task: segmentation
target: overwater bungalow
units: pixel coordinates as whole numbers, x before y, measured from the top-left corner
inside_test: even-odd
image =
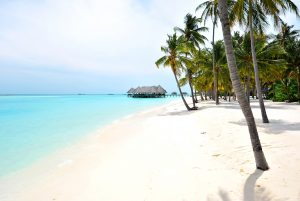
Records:
[[[144,86],[135,88],[131,88],[127,93],[129,97],[140,98],[158,98],[165,97],[167,92],[166,90],[159,85],[157,86]]]
[[[172,96],[177,96],[178,95],[177,92],[173,92],[169,95]]]

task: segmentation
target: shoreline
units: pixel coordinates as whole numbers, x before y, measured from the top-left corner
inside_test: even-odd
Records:
[[[99,132],[93,134],[52,157],[53,160],[48,160],[48,164],[43,161],[24,175],[16,175],[16,180],[11,180],[0,184],[0,200],[6,201],[53,200],[104,200],[108,201],[119,200],[218,200],[222,198],[229,200],[252,200],[275,199],[296,200],[300,199],[300,172],[297,168],[300,164],[299,148],[300,138],[298,134],[300,127],[300,110],[299,105],[283,103],[275,103],[266,101],[267,112],[271,123],[266,125],[261,123],[260,111],[257,102],[251,103],[266,158],[271,168],[268,172],[256,171],[248,132],[244,119],[237,103],[229,103],[223,102],[217,107],[212,101],[198,103],[199,110],[190,112],[186,111],[180,99],[166,104],[138,112],[120,119],[106,126]]]
[[[2,109],[6,107],[8,112],[12,111],[13,115],[5,112],[1,116],[0,124],[3,124],[0,134],[1,155],[0,168],[0,178],[6,175],[12,174],[27,167],[48,155],[75,143],[91,133],[99,132],[104,127],[129,115],[145,110],[163,105],[174,100],[172,98],[144,100],[131,100],[127,96],[119,95],[112,98],[109,96],[96,96],[74,97],[70,98],[65,96],[50,98],[39,95],[38,97],[28,101],[25,97],[25,104],[18,104],[23,98],[14,97],[3,102]],[[49,111],[44,108],[45,104],[49,106]],[[8,104],[10,101],[17,104]],[[112,106],[120,101],[118,105]],[[20,110],[20,113],[13,112]]]
[[[101,127],[92,132],[87,133],[77,139],[71,144],[60,148],[42,157],[35,161],[31,164],[16,171],[7,174],[0,177],[0,201],[4,200],[9,197],[10,194],[14,194],[27,188],[27,184],[26,183],[30,182],[35,183],[39,181],[44,179],[52,174],[52,169],[59,168],[73,164],[73,159],[77,155],[83,150],[85,145],[93,146],[93,141],[101,136],[102,133],[119,124],[120,122],[128,120],[137,116],[153,112],[161,109],[170,105],[175,104],[179,102],[179,100],[171,100],[170,102],[157,106],[151,106],[150,108],[142,109],[114,120],[108,124]],[[23,180],[25,182],[18,182]]]

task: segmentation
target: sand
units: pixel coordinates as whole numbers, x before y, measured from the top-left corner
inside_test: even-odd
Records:
[[[262,124],[258,103],[254,101],[251,103],[265,154],[271,170],[263,172],[256,169],[247,127],[243,116],[237,102],[223,102],[217,107],[210,101],[198,103],[199,110],[187,112],[180,100],[169,104],[126,117],[83,139],[78,143],[41,160],[32,166],[15,174],[0,180],[0,201],[144,201],[236,201],[240,200],[255,201],[283,200],[300,201],[300,104],[279,103],[265,102],[270,124]]]

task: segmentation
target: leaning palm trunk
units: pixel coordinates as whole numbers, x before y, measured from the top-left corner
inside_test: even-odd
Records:
[[[225,44],[226,54],[230,75],[234,90],[238,99],[239,104],[245,117],[247,123],[250,136],[253,150],[257,168],[263,170],[268,170],[268,165],[265,158],[259,138],[254,118],[251,108],[248,103],[241,83],[237,70],[236,62],[233,47],[230,29],[228,17],[227,0],[219,0],[219,7],[220,17],[222,25],[223,35]]]
[[[214,93],[213,91],[214,95],[216,104],[217,105],[219,104],[218,91],[218,81],[216,69],[215,58],[215,46],[214,42],[215,36],[215,29],[216,19],[216,15],[214,18],[213,27],[213,31],[212,46],[212,50],[213,66],[213,70],[214,86]]]
[[[253,64],[254,68],[255,80],[256,87],[258,99],[259,99],[259,103],[261,111],[262,119],[263,119],[263,123],[269,123],[269,122],[264,104],[264,101],[263,101],[261,89],[259,77],[258,66],[256,57],[255,44],[253,30],[253,25],[252,20],[253,22],[252,9],[251,2],[250,4],[250,13],[249,18],[250,32],[251,48]]]
[[[176,74],[174,70],[171,71],[173,72],[177,85],[177,86],[179,90],[180,94],[185,106],[188,111],[192,109],[188,106],[188,105],[182,93],[180,85]]]

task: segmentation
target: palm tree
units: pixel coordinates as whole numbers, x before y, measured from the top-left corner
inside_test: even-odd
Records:
[[[187,110],[191,110],[191,109],[187,103],[182,93],[180,85],[178,79],[177,75],[180,74],[180,67],[181,69],[183,63],[187,63],[188,59],[181,55],[183,46],[182,47],[183,42],[183,38],[181,37],[177,37],[176,33],[175,32],[172,36],[168,34],[168,38],[166,41],[167,45],[166,47],[162,46],[161,51],[166,55],[158,59],[155,63],[158,68],[161,64],[165,67],[169,66],[171,69],[175,78],[181,97],[185,106]]]
[[[280,32],[274,37],[276,37],[275,41],[277,42],[285,48],[286,48],[287,43],[291,41],[291,42],[295,40],[299,35],[300,34],[300,30],[293,30],[294,26],[294,25],[289,26],[289,25],[281,20],[280,28]]]
[[[220,40],[216,42],[214,46],[215,46],[213,52],[215,59],[214,58],[215,66],[215,74],[216,78],[214,81],[215,90],[218,92],[219,91],[218,88],[220,84],[219,84],[219,80],[222,84],[226,84],[226,79],[227,79],[226,75],[227,71],[225,70],[227,66],[226,65],[226,59],[224,43],[224,42]],[[217,81],[215,85],[215,80]],[[220,78],[221,78],[220,81],[219,78]],[[216,99],[218,99],[217,97]],[[218,94],[217,95],[218,97]]]
[[[218,88],[220,84],[219,83],[219,78],[221,78],[222,84],[225,84],[226,76],[225,77],[226,73],[225,66],[226,68],[226,62],[225,49],[223,41],[220,40],[215,43],[215,48],[214,52],[215,56],[215,68],[214,72],[211,68],[213,61],[212,56],[213,52],[214,51],[210,49],[206,49],[203,53],[201,57],[196,57],[196,61],[201,70],[202,74],[202,75],[199,76],[203,76],[206,78],[201,80],[206,80],[206,81],[210,80],[209,85],[214,86],[217,91],[219,91]],[[216,83],[213,81],[217,81]]]
[[[297,40],[293,40],[288,43],[287,42],[286,48],[287,54],[287,58],[286,58],[288,63],[287,74],[289,74],[291,77],[296,78],[298,87],[297,88],[297,96],[299,103],[300,101],[300,53],[299,55],[300,49],[300,41],[299,39]]]
[[[236,14],[231,14],[231,17],[235,18],[240,24],[244,24],[249,27],[251,43],[250,43],[252,59],[254,70],[255,80],[256,90],[259,101],[263,123],[269,123],[269,122],[263,100],[262,95],[259,76],[258,72],[257,57],[256,59],[255,45],[253,27],[254,27],[261,32],[263,32],[263,28],[267,25],[266,17],[260,6],[256,0],[237,0],[234,6],[232,12]],[[253,16],[255,16],[255,17],[253,21]],[[236,21],[233,18],[232,21]]]
[[[212,62],[211,52],[208,48],[200,51],[191,51],[191,55],[194,66],[196,68],[195,73],[195,87],[199,92],[200,90],[201,100],[204,100],[204,99],[201,92],[205,91],[205,93],[210,90],[212,85],[213,85],[213,78],[211,66]],[[207,98],[205,95],[205,101]]]
[[[274,43],[276,43],[282,45],[284,49],[285,49],[287,53],[285,57],[288,63],[287,68],[285,74],[292,77],[296,78],[298,87],[297,97],[300,102],[300,64],[299,57],[300,59],[299,53],[300,47],[299,40],[296,39],[300,36],[300,30],[295,30],[293,25],[288,25],[288,24],[281,21],[280,27],[280,31],[279,32],[275,37]],[[286,77],[284,78],[287,80],[290,78]]]
[[[280,19],[279,15],[282,10],[284,12],[289,9],[294,12],[298,15],[298,10],[295,4],[290,0],[275,0],[277,1],[271,0],[236,0],[236,1],[233,7],[231,16],[241,24],[245,25],[249,28],[251,41],[251,50],[254,69],[256,88],[263,121],[263,123],[269,123],[262,96],[261,87],[259,76],[258,67],[255,48],[254,33],[254,27],[262,32],[264,27],[268,24],[267,20],[266,15],[270,15],[274,22],[274,25],[278,26]]]
[[[277,68],[275,67],[280,67],[285,66],[286,62],[282,59],[280,59],[285,53],[284,49],[280,45],[273,43],[267,44],[267,40],[266,36],[259,35],[255,37],[256,44],[255,45],[255,49],[257,57],[257,62],[260,68],[260,72],[266,72],[268,75],[272,70]],[[249,33],[246,33],[239,45],[235,47],[235,54],[237,58],[237,65],[238,67],[246,78],[246,92],[248,101],[250,101],[249,97],[250,95],[250,81],[252,72],[251,68],[253,65],[252,61],[251,46],[251,42]]]
[[[233,85],[234,90],[238,99],[240,106],[245,117],[247,123],[250,136],[253,150],[257,168],[263,170],[268,170],[269,168],[265,158],[259,138],[253,114],[251,108],[248,103],[238,74],[232,41],[229,21],[228,14],[227,0],[219,0],[218,6],[220,14],[220,18],[222,26],[224,40],[227,60],[230,73],[230,77]]]
[[[215,27],[217,26],[217,22],[219,18],[219,15],[217,7],[218,7],[218,0],[209,0],[207,1],[202,3],[196,8],[196,12],[197,11],[203,8],[205,8],[203,10],[200,19],[204,22],[204,26],[208,18],[211,18],[212,20],[213,25],[212,42],[212,57],[213,59],[212,64],[213,68],[214,86],[214,94],[216,105],[220,104],[219,103],[218,90],[218,85],[217,74],[215,66],[215,41],[214,43],[215,37]]]
[[[205,44],[206,37],[200,34],[201,31],[205,31],[209,30],[205,27],[200,27],[199,28],[198,23],[200,23],[200,19],[188,13],[185,17],[184,21],[185,27],[184,29],[178,27],[174,27],[174,30],[179,32],[180,33],[181,33],[185,40],[186,44],[186,46],[190,48],[190,50],[194,46],[198,48],[200,52],[200,44]],[[188,81],[191,91],[193,103],[193,108],[196,108],[195,103],[196,102],[194,96],[193,88],[192,83],[192,71],[187,65],[187,75]],[[188,54],[186,54],[187,58]]]

